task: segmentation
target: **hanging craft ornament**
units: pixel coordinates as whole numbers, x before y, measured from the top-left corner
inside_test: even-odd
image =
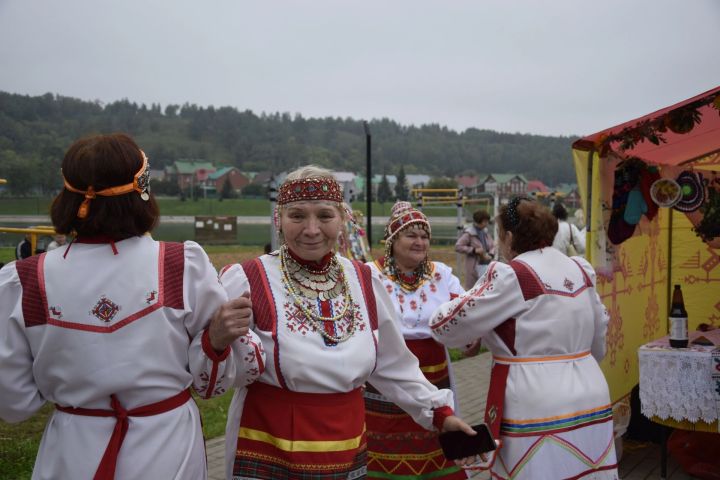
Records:
[[[675,180],[666,178],[661,178],[652,183],[650,190],[650,194],[652,201],[660,207],[669,208],[674,206],[680,201],[682,194],[681,187]]]
[[[681,190],[681,196],[678,202],[673,206],[676,210],[687,213],[695,211],[701,207],[705,200],[705,187],[703,181],[702,174],[694,172],[685,171],[680,174],[676,180]]]

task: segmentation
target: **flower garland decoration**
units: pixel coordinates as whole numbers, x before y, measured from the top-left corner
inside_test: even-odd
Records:
[[[670,111],[656,118],[643,120],[632,126],[627,127],[617,133],[601,137],[597,143],[600,156],[605,157],[610,149],[612,143],[619,143],[619,148],[622,152],[632,149],[639,144],[648,141],[656,145],[667,142],[663,135],[669,130],[677,134],[685,134],[691,131],[695,126],[701,122],[702,114],[698,109],[710,105],[720,113],[720,92],[715,92],[694,102]]]

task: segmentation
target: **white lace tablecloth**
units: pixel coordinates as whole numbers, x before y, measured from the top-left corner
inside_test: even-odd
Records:
[[[720,328],[709,332],[691,332],[689,348],[679,349],[670,348],[667,336],[639,347],[639,391],[642,413],[648,418],[656,416],[664,420],[671,418],[680,422],[685,421],[696,422],[700,420],[711,424],[720,418],[720,346]],[[715,346],[700,346],[691,342],[701,335],[713,342]]]

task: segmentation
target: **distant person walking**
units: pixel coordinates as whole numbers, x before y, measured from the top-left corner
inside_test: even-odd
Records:
[[[18,260],[24,259],[30,257],[32,254],[32,250],[30,236],[29,234],[26,234],[24,238],[17,244],[15,254],[15,258]]]
[[[568,222],[568,213],[564,206],[560,203],[556,203],[552,210],[553,215],[555,216],[558,222],[558,229],[553,241],[553,247],[569,256],[583,255],[586,249],[585,234],[580,232],[576,226]]]
[[[67,244],[67,239],[66,235],[62,234],[57,234],[53,237],[54,239],[48,245],[46,249],[46,251],[50,251],[58,248]]]
[[[455,251],[465,255],[464,270],[464,285],[465,289],[469,289],[473,287],[477,281],[487,269],[489,263],[493,260],[495,253],[495,246],[494,241],[487,228],[489,223],[490,216],[486,210],[477,210],[473,215],[473,224],[466,227],[464,231],[456,242]]]

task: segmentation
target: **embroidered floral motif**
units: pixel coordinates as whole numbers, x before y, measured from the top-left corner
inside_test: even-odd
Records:
[[[94,316],[100,320],[104,322],[109,323],[117,314],[121,309],[121,307],[106,297],[102,295],[100,299],[96,304],[90,312]]]
[[[439,282],[440,281],[442,280],[442,276],[439,272],[435,272],[434,277],[435,281]]]
[[[386,284],[385,287],[388,293],[391,294],[392,294],[393,290],[393,288],[390,284]]]
[[[574,283],[570,280],[567,278],[565,278],[564,281],[563,286],[569,291],[573,291],[574,289]]]
[[[433,283],[432,282],[429,286],[431,292],[436,293],[437,289],[437,286]]]
[[[289,302],[285,302],[283,306],[286,321],[285,323],[288,330],[294,333],[299,333],[304,336],[317,331],[316,325],[309,321],[299,306]],[[355,329],[359,331],[365,331],[365,325],[359,304],[355,301],[352,308],[348,308],[345,317],[333,323],[336,335],[342,335],[346,333],[348,328],[353,323],[352,319],[355,318]],[[332,303],[333,311],[341,311],[343,304],[342,299],[335,299]],[[306,307],[313,309],[318,309],[317,302],[311,302],[306,300]]]
[[[63,317],[61,309],[59,306],[52,306],[48,309],[53,317],[61,319]]]
[[[423,289],[420,294],[420,298],[423,303],[426,303],[427,301],[427,295],[425,291]]]
[[[153,303],[156,300],[157,296],[157,291],[153,290],[154,291],[150,291],[146,296],[146,303],[149,304]]]
[[[410,307],[412,311],[417,310],[418,305],[417,302],[418,301],[412,300],[410,302]]]

